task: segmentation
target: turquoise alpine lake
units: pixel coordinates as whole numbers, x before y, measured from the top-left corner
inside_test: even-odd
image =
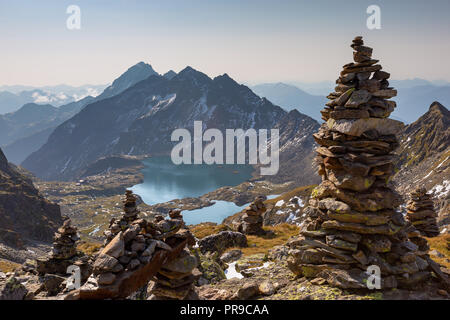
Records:
[[[254,169],[249,165],[208,165],[204,164],[194,165],[188,165],[184,164],[178,165],[173,164],[170,157],[153,157],[143,160],[144,167],[142,171],[144,178],[143,183],[133,186],[131,190],[142,198],[145,203],[151,205],[188,197],[198,197],[212,191],[224,186],[235,186],[245,181],[249,180]],[[183,215],[187,224],[193,224],[201,222],[222,222],[223,218],[240,211],[244,207],[240,207],[231,202],[223,201],[215,201],[214,205],[200,209],[189,211],[184,211]]]

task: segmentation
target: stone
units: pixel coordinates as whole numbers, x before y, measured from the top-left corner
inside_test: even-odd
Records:
[[[203,238],[198,241],[198,245],[201,252],[204,254],[207,252],[219,252],[219,254],[223,253],[227,249],[233,247],[247,247],[247,238],[243,233],[230,231],[223,231],[216,234],[211,235]]]
[[[117,259],[125,253],[125,243],[123,237],[123,233],[119,232],[107,246],[101,250],[100,254],[108,255]]]
[[[366,90],[356,90],[351,93],[351,95],[348,100],[345,104],[345,107],[350,108],[356,108],[362,104],[367,103],[370,99],[373,96]]]
[[[271,281],[264,281],[258,286],[259,292],[262,296],[263,295],[269,296],[274,294],[275,292],[275,288]]]
[[[259,287],[257,283],[244,283],[244,285],[238,289],[238,290],[236,293],[236,297],[241,300],[247,300],[255,296],[259,293]]]
[[[372,94],[374,97],[387,98],[391,98],[397,96],[397,90],[387,89],[382,89],[384,90],[379,90],[372,93]]]
[[[113,283],[116,277],[114,273],[108,272],[110,273],[104,273],[100,274],[97,281],[99,285],[109,285]]]
[[[96,259],[93,266],[94,267],[94,271],[101,272],[105,272],[112,271],[114,268],[119,262],[117,259],[111,256],[104,254],[100,254]]]
[[[187,251],[183,251],[180,255],[178,259],[173,261],[165,266],[166,270],[182,273],[186,273],[190,272],[197,266],[198,262],[195,256],[190,255]]]
[[[370,118],[365,119],[350,120],[344,119],[338,120],[330,119],[327,121],[327,125],[330,130],[339,132],[348,135],[359,137],[366,131],[372,129],[377,130],[379,134],[384,135],[398,134],[403,128],[403,123],[399,121],[390,119]]]
[[[220,258],[220,260],[226,263],[229,263],[238,260],[242,255],[242,251],[238,249],[233,249],[235,250],[231,250],[223,254]]]

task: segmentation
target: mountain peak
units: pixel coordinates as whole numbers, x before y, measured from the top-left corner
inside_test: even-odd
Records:
[[[205,74],[201,72],[196,70],[193,68],[189,66],[187,66],[174,77],[174,78],[181,79],[189,79],[193,80],[198,83],[199,81],[203,82],[207,81],[211,81],[211,79]]]
[[[169,80],[170,80],[178,74],[172,70],[170,70],[164,74],[163,77]]]
[[[139,62],[126,70],[121,76],[114,80],[111,86],[107,87],[99,97],[102,99],[111,97],[120,93],[133,86],[137,83],[148,78],[153,75],[159,75],[149,64],[143,62]]]
[[[434,101],[430,106],[429,111],[437,111],[444,114],[448,113],[450,111],[447,108],[440,103],[436,101]]]

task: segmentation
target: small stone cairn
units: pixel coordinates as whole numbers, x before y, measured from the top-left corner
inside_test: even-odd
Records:
[[[437,215],[434,209],[433,201],[430,195],[427,194],[425,188],[418,188],[410,193],[410,199],[407,204],[407,212],[406,217],[409,222],[418,229],[422,236],[429,237],[434,237],[439,235],[439,228],[436,221]]]
[[[52,259],[69,259],[77,254],[77,243],[80,239],[77,233],[77,228],[71,225],[71,220],[67,218],[63,223],[63,224],[57,231],[54,236],[53,249],[51,255]]]
[[[238,227],[238,231],[250,235],[263,235],[267,232],[262,228],[263,224],[263,214],[267,211],[266,207],[264,203],[265,197],[257,197],[249,206],[244,209],[244,213],[241,218],[241,222]]]
[[[367,268],[373,264],[381,269],[382,288],[413,287],[428,278],[431,274],[427,269],[427,261],[421,256],[425,252],[420,252],[418,246],[409,240],[405,228],[407,224],[402,214],[395,209],[402,203],[401,197],[387,185],[393,170],[394,157],[392,152],[398,145],[396,134],[403,128],[403,123],[387,118],[397,105],[388,99],[396,96],[397,91],[390,87],[388,81],[390,74],[382,70],[377,60],[372,59],[372,48],[365,46],[362,37],[356,37],[352,44],[354,62],[344,65],[334,92],[327,97],[331,100],[321,112],[325,122],[314,136],[318,144],[316,161],[319,167],[318,173],[322,178],[322,183],[313,190],[309,206],[304,211],[307,217],[301,228],[300,236],[289,243],[290,248],[288,266],[295,274],[311,278],[325,279],[330,285],[343,288],[366,288]]]
[[[105,238],[106,236],[105,244],[109,243],[119,232],[127,229],[132,223],[138,219],[139,211],[136,204],[136,198],[131,190],[126,190],[125,199],[123,202],[124,204],[123,209],[123,213],[120,219],[113,218],[110,222],[109,229],[104,232]]]
[[[194,286],[195,283],[201,275],[200,271],[197,269],[198,263],[196,256],[192,254],[188,248],[185,248],[177,258],[166,264],[160,269],[156,276],[155,282],[150,290],[150,295],[149,300],[182,300],[187,299],[189,300],[198,299],[197,293]],[[188,239],[188,245],[191,246],[195,243],[194,237],[186,227],[179,209],[174,209],[169,212],[169,217],[173,220],[179,221],[182,228],[176,236],[179,237]]]

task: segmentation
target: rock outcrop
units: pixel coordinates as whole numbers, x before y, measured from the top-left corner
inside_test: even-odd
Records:
[[[231,231],[223,231],[203,238],[198,241],[198,245],[200,250],[202,254],[209,252],[218,252],[219,254],[223,253],[226,249],[234,247],[247,247],[247,238],[243,233]]]
[[[416,190],[410,193],[410,199],[407,204],[407,213],[406,217],[408,221],[418,229],[423,236],[428,237],[434,237],[439,235],[439,228],[436,220],[437,214],[434,209],[433,200],[431,196],[427,194],[425,188],[417,188]]]
[[[388,183],[393,171],[393,151],[398,145],[396,135],[403,127],[403,123],[388,118],[396,105],[390,98],[396,96],[397,91],[389,86],[389,73],[383,71],[377,60],[372,59],[372,48],[365,46],[361,37],[356,37],[352,43],[354,62],[344,65],[334,92],[327,97],[331,100],[321,112],[325,122],[314,137],[319,146],[316,150],[319,173],[322,177],[322,183],[313,191],[309,207],[304,210],[308,218],[303,224],[298,238],[290,242],[291,249],[288,263],[290,269],[296,274],[311,278],[324,278],[330,285],[345,288],[367,288],[367,268],[373,264],[381,269],[381,288],[411,287],[430,277],[430,273],[427,269],[428,264],[416,245],[409,240],[404,228],[406,224],[402,214],[395,209],[401,204],[401,197],[389,187]]]

